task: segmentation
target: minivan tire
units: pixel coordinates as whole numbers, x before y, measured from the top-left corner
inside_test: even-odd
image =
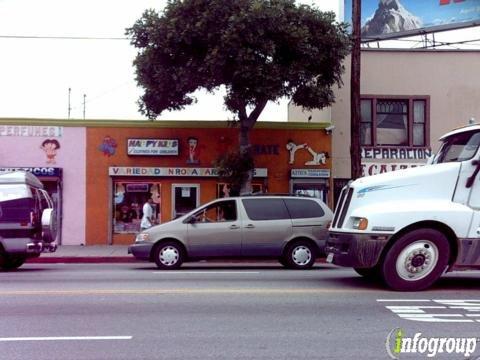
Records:
[[[292,243],[287,245],[284,255],[284,261],[287,268],[300,270],[304,269],[308,269],[312,267],[316,259],[316,251],[315,246],[311,243],[307,241],[296,241]]]
[[[405,234],[396,240],[385,256],[384,262],[381,266],[383,278],[387,286],[398,291],[417,291],[425,289],[432,285],[443,273],[448,265],[450,253],[450,246],[448,240],[445,235],[434,229],[418,229]]]
[[[182,264],[185,258],[185,253],[183,247],[178,242],[174,241],[167,241],[156,245],[154,251],[154,260],[158,268],[165,270],[169,270],[178,269]]]
[[[0,268],[4,270],[13,270],[18,268],[24,264],[26,260],[26,258],[21,256],[9,256],[3,253],[1,254],[0,255]]]

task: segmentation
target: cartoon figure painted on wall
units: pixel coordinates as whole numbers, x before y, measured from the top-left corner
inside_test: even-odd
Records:
[[[105,136],[103,141],[102,143],[99,147],[99,149],[104,155],[109,157],[115,154],[117,146],[116,142],[112,137],[107,135],[108,136]]]
[[[292,140],[288,140],[286,148],[289,152],[289,164],[294,164],[295,160],[295,154],[298,150],[302,149],[306,149],[310,154],[312,156],[312,160],[305,162],[305,165],[322,165],[326,164],[326,160],[328,157],[328,153],[322,152],[316,152],[313,148],[309,146],[305,143],[297,145]]]
[[[45,153],[47,157],[47,164],[55,164],[56,162],[55,157],[56,159],[57,151],[60,147],[60,143],[55,139],[47,139],[42,142],[42,143],[40,147]]]
[[[290,154],[289,159],[289,164],[294,164],[295,156],[296,151],[297,151],[306,147],[308,145],[304,143],[304,144],[297,145],[292,141],[294,140],[288,140],[286,147]]]
[[[200,153],[200,149],[198,145],[198,139],[195,137],[190,137],[187,139],[188,147],[188,155],[186,163],[189,164],[199,164],[199,161],[200,162],[198,158]]]

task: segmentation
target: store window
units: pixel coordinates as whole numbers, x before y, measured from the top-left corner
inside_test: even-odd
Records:
[[[143,182],[121,181],[114,181],[113,216],[113,229],[114,233],[136,233],[140,231],[140,225],[143,214],[142,209],[146,201],[151,197],[153,200],[154,217],[159,224],[161,218],[160,214],[161,208],[161,185],[157,182]]]
[[[390,98],[386,97],[378,98],[363,98],[361,101],[361,112],[360,137],[361,145],[366,146],[413,146],[424,147],[429,145],[427,137],[429,106],[428,98],[415,97],[405,98]]]

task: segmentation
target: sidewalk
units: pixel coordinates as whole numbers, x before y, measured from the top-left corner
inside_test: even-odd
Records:
[[[134,256],[127,253],[128,245],[93,245],[89,246],[69,245],[63,245],[58,247],[57,251],[52,253],[43,253],[37,258],[28,259],[27,262],[32,263],[116,263],[135,262],[137,261]]]

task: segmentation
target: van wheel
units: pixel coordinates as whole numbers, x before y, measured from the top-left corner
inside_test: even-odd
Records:
[[[432,285],[442,274],[448,265],[448,261],[450,253],[450,247],[447,238],[439,231],[432,229],[418,229],[404,235],[397,240],[386,254],[385,259],[381,267],[384,281],[391,289],[402,291],[413,291],[422,290]]]
[[[16,269],[23,265],[26,260],[26,258],[21,256],[15,257],[10,257],[4,254],[0,254],[0,267],[4,270],[11,270]]]
[[[298,241],[288,245],[285,252],[284,257],[285,266],[292,269],[307,269],[312,267],[315,261],[316,255],[316,250],[312,244],[306,241]]]
[[[154,252],[154,260],[158,268],[165,270],[170,270],[179,268],[183,262],[185,257],[183,248],[178,242],[174,241],[167,241],[156,246]]]

